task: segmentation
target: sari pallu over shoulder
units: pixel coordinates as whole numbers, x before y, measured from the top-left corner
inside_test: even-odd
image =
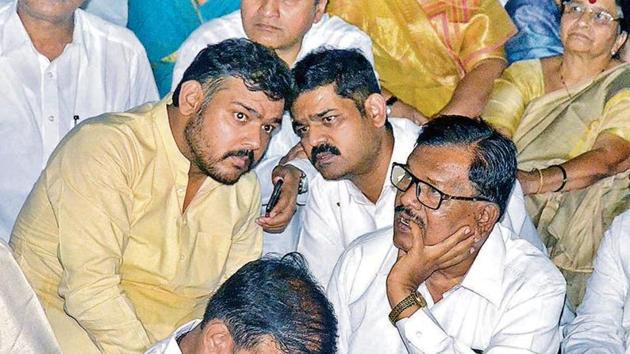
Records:
[[[590,150],[601,132],[606,131],[605,112],[618,95],[630,95],[630,64],[623,64],[601,74],[592,81],[570,91],[562,89],[537,98],[529,103],[513,138],[519,152],[518,161],[520,170],[542,169],[552,165],[563,163]],[[567,192],[552,192],[527,197],[527,209],[537,226],[539,234],[549,250],[553,261],[563,272],[570,283],[573,273],[578,273],[579,284],[570,284],[568,293],[573,303],[577,305],[581,300],[588,275],[592,270],[592,262],[604,232],[617,214],[629,207],[628,198],[630,194],[630,171],[625,171],[616,175],[605,178],[586,188]]]

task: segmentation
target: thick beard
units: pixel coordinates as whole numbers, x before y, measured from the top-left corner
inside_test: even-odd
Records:
[[[201,139],[201,128],[204,120],[203,111],[199,111],[194,118],[189,121],[185,128],[185,137],[192,155],[193,159],[191,163],[195,164],[202,172],[220,183],[228,185],[233,185],[240,179],[241,175],[249,171],[249,169],[235,177],[227,176],[214,166],[217,163],[211,163],[205,160],[202,153],[202,146],[205,145],[203,139]]]

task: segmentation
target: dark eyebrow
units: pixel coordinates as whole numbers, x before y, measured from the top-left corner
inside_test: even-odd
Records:
[[[242,107],[245,109],[257,118],[259,119],[261,118],[261,114],[253,108],[246,105],[240,102],[235,101],[231,102]]]
[[[312,120],[316,119],[320,119],[322,118],[330,112],[336,110],[333,108],[329,109],[327,109],[319,113],[317,113],[311,116],[310,119]]]

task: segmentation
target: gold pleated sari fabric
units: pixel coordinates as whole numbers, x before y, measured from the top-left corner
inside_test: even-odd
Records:
[[[592,81],[570,90],[563,89],[545,94],[541,66],[538,60],[513,64],[495,84],[493,93],[483,115],[485,120],[510,132],[518,150],[518,167],[522,170],[542,169],[555,164],[560,164],[591,150],[598,136],[603,133],[611,133],[630,141],[630,64],[621,65],[602,73]],[[630,207],[630,183],[630,170],[605,178],[586,188],[567,192],[548,193],[533,195],[526,198],[528,211],[550,253],[551,258],[567,278],[567,292],[573,304],[578,305],[582,299],[588,277],[592,271],[592,262],[602,237],[614,217]],[[523,112],[519,119],[513,112]]]
[[[327,10],[332,14],[340,17],[365,31],[372,39],[375,65],[383,87],[427,116],[432,116],[440,111],[450,100],[459,81],[482,60],[490,58],[504,58],[503,44],[517,32],[508,15],[497,0],[330,0]]]

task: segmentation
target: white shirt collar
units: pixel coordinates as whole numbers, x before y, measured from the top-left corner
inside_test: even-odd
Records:
[[[25,45],[29,45],[36,52],[37,52],[20,18],[17,13],[17,0],[7,5],[6,19],[0,19],[0,23],[5,22],[2,36],[3,40],[0,50],[4,51],[0,55],[6,55],[21,48]],[[83,52],[83,56],[87,63],[89,58],[84,36],[84,12],[80,9],[76,9],[74,15],[74,20],[73,39],[69,46],[78,45]]]
[[[189,322],[181,326],[177,329],[168,337],[156,343],[150,348],[144,354],[181,354],[181,351],[177,342],[177,338],[193,330],[201,322],[200,318]]]
[[[506,250],[504,234],[509,235],[503,227],[497,223],[481,248],[475,260],[465,276],[460,286],[464,287],[473,292],[483,297],[498,307],[502,299],[503,289],[502,284],[504,275]]]
[[[396,124],[391,124],[394,142],[391,156],[385,178],[383,187],[379,196],[379,199],[376,204],[382,199],[386,189],[393,189],[390,179],[391,170],[394,162],[399,163],[406,163],[409,153],[409,143],[401,142],[399,138],[402,134],[401,130],[403,127]],[[348,190],[352,199],[356,202],[362,204],[371,204],[365,195],[349,180],[344,180],[344,182],[348,184]]]

